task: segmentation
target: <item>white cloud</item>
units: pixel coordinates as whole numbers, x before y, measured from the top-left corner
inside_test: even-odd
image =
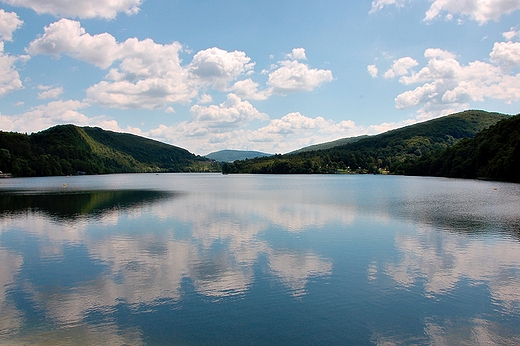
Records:
[[[305,116],[297,112],[290,113],[279,119],[273,119],[267,125],[256,130],[247,129],[246,124],[253,119],[267,120],[267,116],[260,114],[260,118],[247,102],[242,101],[232,94],[231,99],[218,106],[202,107],[193,107],[194,119],[168,126],[162,125],[145,133],[149,137],[183,147],[195,153],[206,153],[224,149],[257,150],[270,153],[284,153],[310,145],[377,131],[377,128],[368,128],[357,126],[350,120],[336,122],[319,117],[313,118]],[[232,105],[241,103],[244,110],[234,110]]]
[[[393,68],[384,75],[388,76],[409,73],[400,77],[399,82],[404,85],[419,85],[398,95],[395,100],[396,108],[401,109],[406,109],[419,106],[418,117],[424,119],[438,116],[462,110],[469,107],[471,102],[483,102],[487,99],[503,100],[508,103],[520,101],[520,75],[513,72],[515,68],[520,66],[520,43],[510,42],[496,42],[490,56],[490,62],[474,61],[464,65],[459,63],[455,54],[439,49],[427,49],[424,54],[427,61],[426,65],[417,72],[410,71],[408,66],[416,66],[416,61],[408,57],[395,61],[408,61],[401,70]]]
[[[393,65],[392,66],[389,70],[384,73],[383,78],[393,78],[397,76],[401,76],[406,75],[410,73],[410,69],[418,65],[418,63],[416,60],[409,57],[405,57],[394,61]]]
[[[22,82],[18,72],[15,68],[15,63],[19,60],[24,58],[18,58],[8,55],[4,54],[4,43],[0,41],[0,97],[5,95],[11,92],[22,88]]]
[[[57,87],[55,88],[38,85],[38,89],[43,90],[39,93],[38,94],[38,98],[41,99],[52,99],[56,98],[62,94],[63,92],[63,88],[61,87]]]
[[[200,103],[207,103],[210,96],[207,92],[209,88],[221,92],[235,92],[241,99],[264,100],[275,94],[284,95],[295,92],[310,91],[333,78],[331,70],[313,69],[297,60],[284,60],[273,66],[268,76],[267,87],[263,88],[251,78],[244,78],[253,74],[255,64],[244,52],[238,51],[229,52],[216,47],[197,52],[189,64],[182,66],[179,54],[183,49],[181,43],[158,44],[149,39],[141,40],[131,38],[119,44],[112,35],[105,33],[90,36],[77,20],[62,19],[45,27],[44,34],[30,43],[26,51],[32,55],[47,54],[59,57],[62,53],[105,69],[112,66],[104,80],[88,88],[86,101],[107,107],[124,109],[133,108],[155,109],[168,107],[173,103],[188,104],[202,92]],[[296,47],[289,55],[295,59],[305,59],[305,49]]]
[[[111,69],[106,77],[107,80],[94,85],[87,89],[87,101],[108,107],[125,109],[130,108],[139,108],[152,109],[162,107],[172,103],[189,103],[191,99],[197,96],[199,86],[184,68],[180,66],[179,52],[183,47],[177,42],[165,45],[157,44],[148,39],[142,41],[132,38],[119,45],[119,50],[117,54],[121,61],[118,67]]]
[[[442,12],[446,12],[450,14],[460,14],[480,23],[478,24],[483,24],[491,20],[498,21],[501,16],[508,14],[520,9],[520,0],[468,0],[464,1],[456,0],[435,0],[427,12],[424,19],[426,21],[430,21],[441,16]]]
[[[120,130],[116,122],[102,116],[94,117],[90,118],[78,111],[88,106],[86,103],[75,100],[68,100],[66,101],[54,101],[44,105],[37,106],[22,114],[16,115],[0,115],[0,127],[4,130],[8,131],[27,132],[36,132],[58,124],[73,124],[83,126],[98,126],[105,129]]]
[[[101,68],[108,68],[118,56],[120,48],[113,36],[107,33],[100,34],[92,36],[84,31],[79,22],[67,19],[62,19],[57,22],[52,23],[48,26],[44,28],[44,34],[40,37],[31,42],[26,50],[31,55],[45,54],[58,56],[62,54],[67,54],[77,59],[82,60],[95,65]]]
[[[271,96],[271,90],[259,90],[260,85],[252,80],[253,79],[247,78],[249,79],[241,80],[236,82],[231,89],[239,96],[244,99],[259,100],[265,100]]]
[[[59,16],[83,18],[94,18],[98,17],[102,18],[111,19],[115,18],[117,14],[122,12],[128,15],[136,14],[139,10],[139,6],[142,4],[143,0],[83,0],[79,1],[61,0],[3,0],[1,1],[13,6],[30,8],[39,14],[47,13],[52,15]]]
[[[2,9],[0,9],[0,39],[7,41],[11,41],[13,32],[22,26],[23,22],[16,13],[12,12],[6,12]]]
[[[266,147],[270,148],[269,152],[286,152],[310,145],[334,140],[357,135],[361,133],[365,133],[366,129],[356,126],[353,121],[347,120],[337,123],[331,120],[327,120],[322,117],[313,118],[305,116],[298,112],[291,112],[279,119],[274,119],[266,126],[251,132],[248,136],[248,140]]]
[[[112,82],[103,81],[88,88],[86,100],[91,103],[96,103],[100,105],[112,108],[129,109],[154,109],[159,108],[171,103],[187,103],[192,98],[196,96],[197,91],[186,87],[182,80],[182,76],[179,77],[163,78],[156,77],[143,79],[133,82],[124,80]]]
[[[296,92],[311,91],[325,82],[329,82],[333,80],[333,76],[331,70],[315,69],[310,69],[309,66],[298,61],[285,60],[280,62],[278,66],[276,66],[274,70],[270,72],[267,83],[274,94],[285,95]]]
[[[11,92],[22,88],[22,82],[14,64],[18,61],[24,61],[29,58],[26,56],[15,57],[4,53],[4,41],[11,41],[13,32],[19,28],[24,23],[19,18],[17,14],[13,12],[6,12],[2,9],[0,9],[0,97],[1,97]]]
[[[512,68],[520,66],[520,42],[512,42],[495,42],[492,53],[490,53],[491,61],[496,64],[502,66],[506,68]]]
[[[367,68],[368,73],[370,74],[372,78],[376,78],[378,74],[378,69],[376,65],[374,64],[370,65],[368,65]]]
[[[278,135],[283,135],[293,133],[298,130],[305,129],[313,129],[329,127],[331,123],[327,121],[322,117],[312,118],[307,117],[297,112],[287,114],[280,119],[275,119],[267,126],[258,130],[259,134],[261,132]]]
[[[207,104],[212,102],[213,100],[212,96],[208,94],[201,94],[199,98],[199,104]]]
[[[390,5],[394,5],[398,7],[402,7],[407,0],[373,0],[370,12],[368,13],[373,13],[383,9],[386,6]]]
[[[196,53],[188,67],[189,72],[200,79],[201,82],[210,85],[215,89],[219,91],[226,91],[228,88],[228,83],[239,76],[252,70],[255,64],[250,62],[251,59],[243,52],[238,51],[230,52],[214,47],[209,49],[203,50]]]
[[[396,105],[396,108],[400,109],[409,108],[428,101],[438,95],[437,90],[437,86],[433,83],[429,83],[418,87],[413,90],[407,91],[397,96],[395,101]]]
[[[453,20],[454,15],[466,16],[482,25],[491,20],[498,21],[501,16],[513,13],[515,11],[520,9],[520,0],[467,0],[463,1],[457,0],[430,0],[432,4],[425,14],[424,21],[428,22],[440,17],[444,14],[445,20]],[[374,13],[390,5],[394,5],[398,7],[403,7],[408,2],[412,0],[373,0],[370,13]]]
[[[212,105],[205,107],[206,106],[195,105],[191,107],[190,111],[194,117],[195,121],[199,123],[204,123],[206,127],[214,128],[231,127],[235,127],[248,122],[254,119],[267,120],[268,118],[267,114],[259,112],[247,101],[242,101],[236,94],[229,94],[226,101],[219,105]]]
[[[290,54],[287,54],[288,58],[295,60],[305,60],[307,59],[304,48],[294,48]]]
[[[505,39],[509,41],[511,41],[516,38],[519,37],[520,37],[520,31],[518,31],[514,28],[511,28],[511,30],[502,34]]]

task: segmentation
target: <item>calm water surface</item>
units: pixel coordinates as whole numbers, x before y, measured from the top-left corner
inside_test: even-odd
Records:
[[[0,344],[103,345],[400,345],[512,345],[520,344],[520,185],[493,182],[388,176],[277,176],[198,174],[136,174],[120,175],[11,179],[0,179]]]

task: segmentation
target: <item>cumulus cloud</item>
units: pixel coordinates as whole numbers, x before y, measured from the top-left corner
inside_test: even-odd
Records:
[[[197,153],[206,153],[229,148],[245,150],[257,150],[272,153],[286,153],[310,145],[363,134],[372,134],[382,130],[378,127],[367,127],[357,126],[351,119],[337,122],[320,117],[311,118],[298,112],[288,113],[280,119],[272,119],[264,126],[255,130],[251,129],[244,125],[254,118],[263,121],[268,120],[266,115],[256,115],[258,111],[251,109],[247,102],[241,100],[232,94],[229,100],[218,106],[192,108],[193,119],[168,126],[163,124],[143,134],[152,138],[180,146]],[[242,103],[244,110],[242,115],[231,108],[238,106],[229,106]],[[395,128],[399,124],[387,124],[385,128]],[[241,126],[233,126],[239,122]],[[233,122],[238,118],[238,122]]]
[[[264,100],[268,98],[271,94],[271,90],[260,90],[260,83],[254,82],[251,78],[247,78],[249,79],[241,80],[236,82],[231,89],[239,96],[244,99],[257,100]]]
[[[27,132],[36,132],[58,124],[74,124],[82,126],[98,126],[105,129],[116,130],[120,130],[116,122],[107,118],[102,116],[94,117],[88,117],[84,114],[80,112],[81,109],[86,108],[89,104],[75,100],[69,100],[65,101],[54,101],[47,104],[37,106],[22,114],[14,115],[0,115],[0,127],[4,130],[8,131]]]
[[[81,26],[79,22],[67,19],[62,19],[57,22],[52,23],[48,26],[44,28],[44,34],[30,43],[27,51],[31,56],[42,54],[53,55],[58,57],[62,54],[66,54],[75,58],[97,66],[101,68],[108,68],[118,56],[120,48],[113,36],[107,33],[99,34],[93,36],[87,33]]]
[[[410,69],[418,65],[418,63],[416,60],[409,57],[405,57],[394,61],[394,62],[391,68],[387,71],[385,73],[382,78],[393,78],[397,76],[402,76],[408,74],[410,71]]]
[[[289,58],[295,60],[306,60],[307,58],[306,59],[305,49],[303,48],[294,48],[291,53],[287,55],[288,57]]]
[[[520,67],[520,43],[512,42],[496,42],[490,56],[490,62],[474,61],[464,65],[459,62],[455,54],[439,49],[427,49],[424,54],[427,64],[416,72],[408,68],[418,65],[417,61],[409,57],[402,58],[395,61],[393,67],[385,73],[385,77],[392,77],[401,75],[398,81],[404,85],[417,86],[398,95],[395,100],[396,108],[401,109],[407,109],[418,106],[418,116],[423,119],[430,118],[462,110],[469,107],[471,102],[482,102],[488,99],[502,100],[509,103],[520,101],[520,74],[514,74],[515,68]],[[398,64],[402,69],[396,68]]]
[[[341,138],[357,135],[361,133],[365,133],[366,129],[356,126],[354,122],[349,120],[345,120],[338,123],[319,116],[315,118],[308,117],[298,112],[287,113],[283,118],[271,120],[269,124],[256,130],[251,132],[248,136],[248,141],[259,143],[267,143],[272,148],[270,152],[286,152],[310,145],[330,141]],[[285,143],[291,143],[290,147]]]
[[[190,111],[194,117],[195,121],[207,124],[206,126],[219,128],[224,127],[236,127],[241,124],[248,122],[254,119],[264,120],[268,120],[268,115],[257,110],[247,101],[242,101],[236,94],[229,94],[226,101],[218,105],[203,106],[195,105],[191,107]]]
[[[167,109],[173,103],[188,104],[202,92],[201,103],[208,103],[209,89],[221,92],[233,92],[242,99],[264,100],[275,94],[284,95],[295,92],[310,91],[333,78],[331,71],[311,68],[298,60],[306,59],[304,48],[295,48],[289,55],[294,59],[281,61],[266,72],[268,76],[267,87],[262,87],[249,76],[253,75],[255,64],[244,52],[238,51],[229,52],[216,47],[209,48],[196,53],[187,65],[182,65],[178,54],[184,49],[180,43],[158,44],[149,39],[141,40],[130,38],[120,43],[111,35],[107,33],[89,35],[77,20],[62,19],[44,28],[44,33],[28,45],[27,52],[33,56],[41,54],[58,56],[65,54],[103,69],[110,68],[104,80],[88,88],[86,101],[107,107],[124,109],[133,108],[154,109],[158,108]]]
[[[331,70],[315,69],[311,69],[308,65],[295,60],[285,60],[278,63],[274,70],[270,72],[267,83],[273,94],[285,95],[296,92],[311,91],[325,82],[329,82],[333,80],[333,76]]]
[[[368,73],[370,74],[372,78],[376,78],[378,74],[378,69],[376,65],[372,64],[373,65],[368,65],[367,68]]]
[[[0,97],[5,95],[11,92],[22,88],[22,82],[19,74],[15,67],[15,63],[21,59],[5,54],[4,53],[4,43],[0,41]]]
[[[22,26],[23,22],[16,13],[12,12],[7,12],[0,8],[0,39],[7,41],[11,41],[13,32]]]
[[[151,39],[139,40],[135,38],[130,38],[119,44],[114,37],[107,33],[95,35],[90,35],[81,27],[79,22],[67,19],[62,19],[45,27],[43,35],[30,43],[27,52],[32,55],[47,54],[58,56],[64,54],[97,66],[103,69],[110,67],[117,61],[120,65],[111,69],[107,75],[106,80],[94,85],[87,89],[87,101],[105,106],[124,109],[131,108],[141,108],[150,109],[160,107],[164,107],[169,103],[187,103],[198,94],[197,86],[188,76],[188,71],[180,66],[179,52],[183,47],[177,42],[163,45],[155,43]]]
[[[520,8],[520,0],[468,0],[464,1],[456,0],[435,0],[425,15],[424,21],[430,21],[441,16],[445,12],[452,15],[455,14],[460,14],[480,23],[478,24],[483,24],[491,20],[498,21],[501,16],[512,13]]]
[[[492,20],[498,21],[501,16],[513,13],[515,11],[520,9],[520,0],[468,0],[464,1],[456,0],[433,0],[430,7],[425,14],[424,21],[428,22],[438,18],[443,15],[446,20],[453,20],[454,15],[460,15],[464,17],[468,17],[472,20],[477,21],[480,25]],[[402,7],[411,0],[373,0],[370,13],[374,13],[390,5],[394,5],[398,7]]]
[[[1,1],[13,6],[29,8],[40,14],[46,13],[56,16],[84,18],[98,18],[112,19],[116,17],[118,13],[122,12],[130,15],[138,13],[142,0],[84,0],[80,1],[60,0],[3,0]]]
[[[251,59],[243,52],[238,51],[230,52],[214,47],[209,49],[203,50],[196,53],[188,67],[189,72],[200,79],[204,83],[208,84],[218,91],[227,91],[228,82],[233,80],[242,74],[251,71],[255,64],[250,62]]]
[[[331,124],[322,117],[312,118],[307,117],[303,115],[298,112],[293,112],[286,115],[279,119],[275,119],[271,121],[269,125],[258,130],[258,133],[263,132],[267,134],[283,135],[293,133],[298,130],[305,129],[312,129],[328,127]]]
[[[491,61],[496,64],[504,67],[508,69],[520,66],[520,42],[512,42],[495,42],[492,53],[490,53]]]
[[[260,100],[265,100],[274,94],[279,95],[285,95],[298,92],[304,92],[311,91],[325,83],[333,80],[333,76],[331,70],[313,69],[298,60],[307,60],[304,48],[294,48],[291,53],[285,55],[290,60],[283,60],[271,66],[270,70],[265,70],[261,72],[268,75],[267,88],[262,89],[259,83],[255,82],[251,78],[237,81],[230,90],[236,91],[236,94],[245,99]]]
[[[16,68],[15,62],[27,60],[28,56],[23,56],[15,57],[8,54],[4,53],[4,41],[11,41],[12,39],[13,32],[17,30],[23,23],[19,18],[17,14],[13,12],[7,12],[0,8],[0,97],[1,97],[11,92],[22,88],[22,82],[19,74]]]

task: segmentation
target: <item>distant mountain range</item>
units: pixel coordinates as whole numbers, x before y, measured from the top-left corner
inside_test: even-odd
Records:
[[[216,161],[223,162],[232,162],[238,160],[242,160],[256,158],[261,157],[272,156],[272,154],[262,153],[264,152],[252,151],[230,150],[220,150],[206,155],[205,157]]]
[[[131,134],[108,131],[93,127],[79,127],[72,125],[59,125],[40,132],[29,135],[18,133],[0,131],[0,171],[8,172],[15,176],[40,176],[80,174],[98,174],[132,172],[177,172],[220,171],[220,166],[208,159],[195,155],[184,149]]]

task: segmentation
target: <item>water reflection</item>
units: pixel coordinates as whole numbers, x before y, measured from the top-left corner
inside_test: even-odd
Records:
[[[441,315],[435,317],[423,316],[424,332],[413,336],[400,334],[393,330],[375,333],[373,342],[379,345],[417,344],[438,345],[515,345],[520,343],[520,334],[516,322],[507,322],[511,317],[513,321],[520,316],[520,256],[520,243],[493,233],[476,238],[473,232],[469,235],[464,232],[443,232],[432,228],[428,225],[423,225],[413,232],[397,232],[395,239],[395,247],[399,254],[393,259],[381,262],[375,261],[370,264],[367,271],[369,282],[376,285],[382,284],[385,276],[391,278],[400,289],[421,294],[431,305],[431,309]],[[444,309],[437,308],[448,304]]]
[[[421,284],[424,288],[424,294],[428,297],[434,298],[439,295],[448,294],[456,288],[458,284],[466,280],[476,285],[484,284],[488,287],[493,300],[501,308],[513,313],[520,313],[520,278],[518,271],[520,267],[520,242],[514,242],[491,236],[475,239],[459,234],[448,234],[423,227],[413,234],[400,233],[396,235],[395,244],[400,254],[397,261],[384,264],[385,272],[401,286],[406,287]]]
[[[417,336],[389,335],[391,336],[375,335],[373,338],[373,343],[379,346],[410,345],[516,345],[520,344],[520,337],[510,330],[499,323],[495,323],[481,318],[463,319],[448,319],[439,321],[429,318],[424,321],[423,335]]]
[[[512,231],[520,219],[519,213],[511,206],[520,200],[511,193],[498,194],[487,204],[485,194],[472,194],[471,203],[465,203],[457,190],[443,184],[422,184],[414,197],[398,183],[379,180],[367,188],[362,183],[350,184],[352,178],[312,178],[312,184],[289,179],[284,181],[237,178],[244,189],[232,190],[235,177],[211,177],[204,181],[192,175],[169,180],[161,186],[142,190],[77,190],[70,193],[11,192],[0,194],[0,339],[10,343],[40,343],[59,344],[62,339],[74,344],[111,344],[196,343],[194,335],[210,333],[197,339],[201,344],[243,344],[255,339],[259,345],[291,340],[296,344],[434,344],[474,343],[518,341],[520,331],[514,326],[520,315],[520,244]],[[229,335],[246,335],[232,343]],[[190,335],[174,339],[183,332]]]
[[[163,304],[176,304],[182,301],[186,284],[190,283],[197,293],[214,300],[245,294],[255,280],[254,266],[265,257],[271,275],[279,280],[292,296],[304,296],[308,279],[332,274],[332,262],[307,249],[300,253],[293,250],[274,249],[260,234],[283,221],[270,219],[265,216],[279,217],[280,205],[270,203],[255,207],[253,202],[221,200],[185,194],[182,199],[170,192],[128,190],[130,191],[90,191],[67,194],[2,194],[2,210],[0,214],[0,303],[0,335],[11,336],[19,334],[26,338],[36,335],[50,339],[67,337],[69,333],[82,340],[108,340],[116,344],[139,340],[140,328],[120,329],[111,317],[120,310],[121,304],[136,312]],[[290,221],[291,229],[300,230],[323,216],[316,212],[307,215],[304,207],[291,211],[295,221]],[[43,316],[35,331],[24,320],[28,314]],[[24,297],[24,309],[20,305],[20,295]],[[96,321],[96,328],[92,326],[91,320]],[[338,214],[333,218],[345,219]]]
[[[68,219],[74,219],[83,216],[91,216],[102,215],[108,211],[115,209],[127,209],[141,205],[153,203],[162,199],[174,197],[174,193],[165,191],[129,190],[98,190],[94,191],[78,191],[70,193],[63,192],[59,193],[55,192],[50,192],[42,194],[35,192],[18,193],[14,191],[0,194],[0,217],[13,213],[22,213],[27,211],[44,213],[46,215],[62,221]]]
[[[7,299],[7,291],[15,284],[15,276],[18,272],[22,264],[22,256],[0,247],[0,328],[0,335],[7,334],[19,329],[22,324],[23,316],[20,311],[17,310],[12,301]]]

